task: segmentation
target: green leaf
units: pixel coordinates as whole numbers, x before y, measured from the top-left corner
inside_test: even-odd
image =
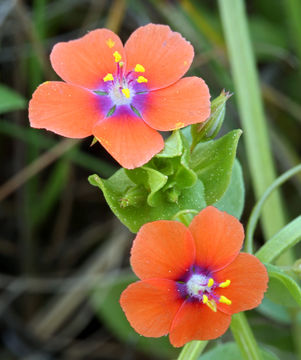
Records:
[[[193,150],[197,144],[201,141],[207,141],[216,137],[223,123],[225,115],[225,110],[226,102],[230,97],[231,95],[223,90],[220,95],[211,102],[211,114],[209,118],[205,122],[191,125],[191,130],[192,142],[191,149]]]
[[[198,177],[203,183],[205,187],[205,197],[207,205],[213,204],[220,200],[230,183],[234,161],[235,159],[238,141],[242,132],[241,130],[234,130],[217,140],[213,140],[203,143],[199,143],[193,151],[191,155],[190,166],[196,173]]]
[[[214,204],[214,206],[221,210],[226,212],[239,219],[241,216],[244,207],[245,195],[245,191],[242,170],[239,161],[235,159],[231,177],[230,184],[222,197],[219,201]]]
[[[11,111],[24,109],[26,106],[26,100],[20,95],[14,91],[7,87],[3,85],[0,85],[0,114],[3,113]]]
[[[147,166],[143,166],[143,167],[130,170],[125,169],[125,172],[131,181],[138,185],[145,186],[149,192],[147,196],[147,201],[148,205],[154,207],[158,205],[158,201],[160,201],[160,194],[158,193],[164,186],[167,183],[168,177],[160,172]]]
[[[242,356],[238,347],[236,343],[234,342],[230,342],[223,344],[216,347],[202,355],[201,354],[200,360],[215,360],[219,359],[226,360],[241,360]],[[262,349],[260,349],[261,355],[264,360],[278,360],[278,357],[274,354],[266,350]]]
[[[148,193],[145,189],[144,200],[140,201],[139,206],[128,206],[124,207],[123,199],[130,189],[137,186],[127,175],[126,171],[124,169],[120,169],[111,177],[107,180],[102,179],[97,175],[90,175],[89,180],[90,184],[98,187],[102,190],[106,200],[111,209],[121,222],[133,232],[137,232],[142,225],[148,222],[163,219],[170,219],[181,210],[190,209],[199,211],[206,207],[206,203],[204,199],[204,187],[201,181],[197,180],[195,184],[192,187],[182,190],[178,198],[177,202],[170,202],[167,197],[162,196],[157,198],[155,207],[149,205],[147,199]]]
[[[301,216],[299,216],[284,227],[277,233],[265,244],[257,251],[255,255],[260,261],[269,263],[273,261],[279,257],[283,253],[293,246],[297,244],[301,239]]]
[[[181,133],[180,131],[174,131],[169,138],[165,141],[165,145],[163,150],[158,154],[155,156],[158,158],[171,158],[179,156],[181,156],[183,151],[183,145]]]
[[[266,297],[265,297],[262,302],[256,309],[256,311],[268,318],[271,319],[276,322],[287,325],[291,323],[291,318],[289,313],[287,309],[281,305],[277,304]]]
[[[282,305],[288,307],[301,307],[301,289],[294,279],[285,273],[280,269],[276,266],[269,264],[265,264],[268,271],[269,277],[269,286],[267,292],[265,296],[277,304]]]
[[[137,279],[133,274],[123,274],[109,284],[104,288],[103,286],[94,290],[91,297],[90,297],[92,305],[100,319],[103,321],[116,337],[122,341],[131,344],[136,348],[147,353],[152,353],[154,356],[170,358],[174,358],[178,355],[179,350],[172,347],[169,342],[168,337],[162,337],[158,339],[142,337],[133,330],[129,324],[119,304],[119,299],[122,291],[131,283]]]

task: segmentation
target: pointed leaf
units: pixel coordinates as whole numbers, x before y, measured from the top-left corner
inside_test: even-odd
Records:
[[[221,210],[226,212],[239,219],[240,219],[244,207],[245,195],[245,191],[242,170],[239,161],[235,159],[231,177],[230,183],[226,191],[220,200],[213,205]]]
[[[294,279],[282,271],[279,267],[269,264],[265,264],[270,278],[268,290],[265,296],[277,304],[279,304],[288,307],[301,307],[301,288]]]
[[[234,130],[217,140],[213,140],[203,143],[199,143],[191,154],[190,166],[196,173],[198,177],[203,183],[205,187],[205,193],[207,205],[213,204],[220,200],[230,183],[234,161],[235,159],[238,141],[242,132],[241,130]]]

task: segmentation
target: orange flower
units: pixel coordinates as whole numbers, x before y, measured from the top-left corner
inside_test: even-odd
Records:
[[[188,77],[181,79],[190,67],[194,54],[193,47],[178,33],[172,32],[168,26],[150,24],[139,28],[131,35],[124,47],[118,36],[109,30],[103,29],[92,31],[80,39],[56,44],[50,55],[51,63],[55,71],[65,82],[47,82],[39,86],[29,104],[29,118],[32,127],[45,128],[63,136],[82,139],[93,134],[106,149],[123,167],[134,168],[143,165],[164,147],[164,140],[157,130],[168,131],[206,120],[210,113],[210,97],[208,88],[204,81],[197,77]]]
[[[200,212],[193,220],[188,228],[178,221],[156,221],[142,226],[133,244],[131,255],[131,264],[134,271],[141,280],[130,285],[121,295],[120,303],[132,327],[140,334],[147,337],[158,337],[169,334],[171,344],[178,347],[192,340],[205,340],[214,339],[222,335],[229,327],[232,314],[254,308],[260,304],[267,287],[268,278],[266,269],[260,261],[252,255],[245,253],[239,253],[244,237],[243,227],[236,218],[211,206]]]

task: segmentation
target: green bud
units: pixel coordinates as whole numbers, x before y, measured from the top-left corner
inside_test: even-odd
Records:
[[[219,131],[223,123],[225,115],[225,109],[226,101],[233,95],[228,92],[222,90],[221,94],[211,102],[211,114],[209,118],[203,123],[195,124],[191,126],[192,144],[191,149],[193,150],[198,143],[202,141],[207,141],[215,138]]]
[[[144,203],[146,199],[147,195],[147,191],[146,190],[142,185],[137,185],[139,186],[134,186],[128,189],[120,200],[120,206],[123,208],[130,206],[138,207]]]
[[[165,192],[167,201],[173,203],[178,203],[178,200],[181,193],[182,192],[174,187],[171,187]]]

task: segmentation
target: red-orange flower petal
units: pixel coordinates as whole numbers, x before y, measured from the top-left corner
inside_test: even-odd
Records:
[[[157,153],[163,149],[164,143],[162,136],[155,130],[151,128],[141,119],[134,115],[132,116],[126,113],[122,113],[118,115],[113,115],[101,121],[94,127],[93,132],[95,136],[106,149],[119,163],[123,167],[130,169],[141,166],[147,162]]]
[[[174,317],[183,302],[176,290],[174,282],[170,280],[156,279],[149,280],[145,280],[134,283],[128,286],[126,290],[122,294],[120,300],[121,307],[125,313],[128,320],[133,328],[140,334],[147,337],[159,337],[167,334],[171,326]]]
[[[193,77],[188,77],[180,80],[174,84],[166,88],[150,92],[148,96],[147,101],[143,110],[143,119],[154,129],[166,131],[184,127],[191,124],[205,121],[210,116],[210,97],[209,90],[206,84],[201,78]]]
[[[113,54],[117,50],[123,58],[125,59],[124,51],[122,43],[118,36],[111,31],[106,29],[99,29],[90,32],[84,36],[76,40],[58,43],[54,46],[50,56],[52,66],[58,75],[67,82],[75,84],[92,89],[97,89],[104,76],[109,73],[115,73],[116,69],[116,63]]]
[[[262,301],[265,292],[267,288],[268,278],[267,270],[264,266],[255,256],[241,252],[234,261],[228,266],[214,274],[215,280],[218,282],[223,282],[226,280],[230,280],[231,282],[229,286],[225,288],[217,288],[214,293],[218,296],[225,296],[232,302],[231,306],[217,302],[218,309],[228,314],[236,313],[242,311],[249,310],[258,306]]]
[[[97,97],[90,92],[77,86],[60,82],[46,82],[39,86],[34,93],[29,105],[29,117],[31,126],[37,128],[44,128],[64,136],[72,138],[83,138],[92,135],[92,128],[97,121],[103,118],[100,107],[97,101]]]
[[[168,86],[180,79],[188,70],[192,62],[194,54],[194,50],[190,43],[183,38],[179,33],[171,31],[169,27],[164,25],[149,24],[139,28],[133,33],[125,44],[125,48],[127,60],[127,71],[133,70],[138,63],[146,69],[143,75],[148,81],[148,88],[152,89],[156,89]]]
[[[219,311],[213,312],[208,306],[187,300],[182,306],[176,315],[171,327],[169,336],[171,344],[176,347],[179,347],[193,340],[207,340],[214,339],[224,334],[230,325],[231,320],[231,316]]]
[[[162,278],[179,280],[177,279],[184,275],[189,269],[194,260],[195,249],[193,240],[189,231],[181,222],[161,220],[143,225],[139,231],[133,243],[131,254],[131,263],[133,270],[139,278],[144,279],[157,277]]]
[[[200,212],[192,221],[189,227],[195,241],[196,247],[196,264],[211,271],[216,271],[225,267],[235,259],[241,249],[244,237],[244,230],[242,224],[234,217],[211,206],[209,206]]]

